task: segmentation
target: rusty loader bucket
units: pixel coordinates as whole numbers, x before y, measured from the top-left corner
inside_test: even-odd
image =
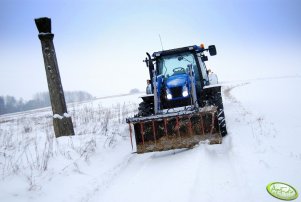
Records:
[[[127,122],[129,125],[131,141],[133,147],[132,137],[134,133],[136,143],[137,153],[141,153],[157,151],[161,151],[184,148],[191,148],[202,141],[212,144],[221,144],[222,140],[222,137],[220,133],[217,117],[217,109],[214,105],[209,107],[202,108],[196,111],[185,111],[155,115],[144,117],[138,117],[128,118]]]

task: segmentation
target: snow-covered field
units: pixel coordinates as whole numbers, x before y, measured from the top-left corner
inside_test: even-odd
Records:
[[[276,181],[285,182],[294,186],[300,193],[301,189],[301,177],[300,173],[301,163],[301,132],[300,109],[301,97],[298,89],[301,84],[301,76],[287,76],[289,77],[257,79],[246,81],[229,82],[223,84],[223,96],[228,132],[221,145],[211,145],[201,144],[190,150],[180,150],[142,154],[136,154],[132,153],[129,137],[128,126],[125,122],[125,118],[135,113],[139,100],[137,95],[101,99],[79,104],[72,104],[68,106],[75,128],[76,136],[55,139],[52,127],[52,114],[49,108],[21,113],[0,116],[0,201],[88,201],[95,202],[102,201],[115,202],[156,201],[160,202],[209,201],[279,201],[267,193],[266,188],[268,183]]]

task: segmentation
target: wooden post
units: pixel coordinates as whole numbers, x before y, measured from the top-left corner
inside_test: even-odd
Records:
[[[50,97],[53,114],[53,123],[55,135],[56,137],[74,135],[74,130],[72,120],[69,114],[68,115],[65,99],[59,71],[53,42],[54,34],[51,33],[51,19],[44,17],[42,18],[35,19],[35,23],[39,32],[39,38],[41,42],[44,61],[47,78],[48,86]]]

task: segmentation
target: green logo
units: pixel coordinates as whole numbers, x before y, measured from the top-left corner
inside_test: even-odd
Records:
[[[269,193],[270,194],[275,197],[282,200],[287,200],[287,201],[296,199],[298,197],[298,193],[296,189],[293,187],[287,184],[279,182],[273,182],[269,184],[268,184],[266,188]]]

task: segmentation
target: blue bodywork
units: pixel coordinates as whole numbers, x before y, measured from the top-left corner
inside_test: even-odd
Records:
[[[167,78],[166,82],[166,86],[167,88],[180,87],[180,86],[182,87],[187,84],[189,77],[187,74],[177,74],[179,75],[175,75],[168,77],[170,78]]]
[[[168,99],[171,101],[173,100],[177,100],[186,99],[188,96],[189,98],[190,86],[190,82],[189,75],[186,73],[182,73],[184,74],[179,74],[171,76],[170,77],[166,79],[166,90],[167,88],[170,92],[172,88],[173,89],[178,89],[180,91],[181,89],[181,95],[183,91],[183,89],[186,85],[187,89],[188,95],[184,97],[185,96],[174,97],[173,95],[172,99]]]
[[[161,92],[160,94],[162,88],[165,87],[166,93],[165,98],[169,101],[181,100],[189,98],[191,95],[191,82],[190,78],[189,73],[180,73],[182,74],[177,74],[170,76],[166,78],[162,75],[159,75],[155,78],[157,78],[156,87],[157,85],[157,93],[158,97],[161,97]],[[169,92],[172,96],[171,100],[166,97],[168,93]],[[185,89],[187,91],[187,95],[185,96],[182,95],[182,94]],[[178,95],[179,96],[175,96],[175,91]],[[193,79],[194,81],[194,77],[193,75]],[[160,98],[158,101],[160,102]]]

